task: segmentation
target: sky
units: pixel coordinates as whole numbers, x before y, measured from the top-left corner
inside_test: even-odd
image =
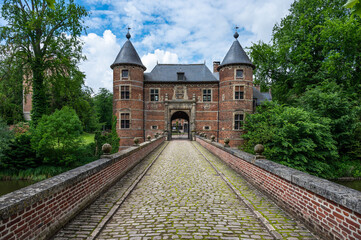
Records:
[[[239,27],[239,41],[245,50],[253,44],[261,41],[270,42],[273,26],[288,14],[290,7],[294,0],[149,0],[74,0],[78,4],[84,6],[90,13],[89,17],[85,19],[85,25],[88,26],[87,31],[82,34],[83,46],[83,54],[87,57],[86,61],[81,62],[80,69],[86,74],[85,85],[91,87],[95,93],[101,88],[106,88],[112,91],[112,72],[110,68],[126,39],[127,28],[130,27],[131,40],[143,63],[147,68],[146,72],[150,72],[157,63],[205,63],[212,70],[213,61],[222,61],[234,40],[233,36],[235,29],[235,25]],[[0,24],[2,20],[0,16]]]

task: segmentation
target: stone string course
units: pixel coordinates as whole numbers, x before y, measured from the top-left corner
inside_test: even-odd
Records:
[[[203,138],[197,137],[196,141],[217,156],[242,175],[255,186],[275,201],[286,210],[303,222],[312,230],[326,239],[338,239],[357,240],[361,239],[361,192],[331,182],[290,168],[265,159],[255,160],[253,155],[237,150],[223,147],[221,144],[212,142]]]
[[[92,202],[103,192],[111,186],[128,171],[164,141],[163,137],[151,141],[143,143],[136,147],[131,147],[118,153],[111,155],[107,158],[101,159],[51,178],[6,195],[0,197],[0,239],[12,240],[15,239],[45,239],[51,236],[85,207]]]

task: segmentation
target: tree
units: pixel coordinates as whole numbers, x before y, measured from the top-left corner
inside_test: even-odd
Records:
[[[314,88],[308,89],[304,95],[297,100],[297,105],[301,107],[307,111],[322,117],[330,119],[330,129],[333,138],[337,143],[336,145],[341,159],[351,160],[357,157],[353,154],[350,153],[357,149],[355,147],[359,141],[359,137],[357,133],[357,130],[360,126],[359,118],[361,109],[358,102],[348,95],[334,82],[329,82],[325,81],[323,84]]]
[[[44,159],[44,164],[69,166],[73,165],[77,159],[77,151],[81,144],[82,124],[74,110],[68,107],[64,107],[60,110],[56,110],[51,116],[43,115],[35,129],[33,129],[32,134],[31,145],[36,151],[38,156]]]
[[[274,26],[272,37],[272,42],[268,44],[262,42],[255,44],[251,47],[251,58],[256,66],[255,75],[256,82],[267,85],[271,85],[273,98],[284,103],[291,103],[306,91],[307,88],[322,84],[325,79],[336,82],[339,86],[344,86],[344,91],[361,93],[361,88],[359,87],[361,83],[361,23],[359,18],[350,18],[350,12],[346,9],[339,7],[339,0],[316,1],[312,0],[297,0],[292,5],[290,9],[290,14],[281,20],[281,23]]]
[[[17,59],[13,57],[8,53],[12,51],[10,46],[0,45],[0,103],[0,116],[5,120],[7,124],[14,124],[23,120],[22,103],[23,105],[23,75],[22,66],[18,63]],[[24,93],[26,93],[28,89],[24,89]]]
[[[314,175],[324,177],[332,177],[331,168],[338,158],[336,143],[333,139],[330,128],[330,120],[327,118],[320,117],[313,113],[302,109],[288,106],[280,105],[276,102],[268,102],[257,108],[257,113],[247,115],[246,121],[244,127],[247,133],[242,136],[246,141],[243,149],[251,153],[256,144],[263,144],[265,148],[264,155],[269,159],[299,170],[308,172]]]
[[[94,98],[94,103],[97,114],[99,118],[99,122],[106,128],[104,129],[111,129],[112,127],[113,104],[113,94],[108,90],[104,88],[100,88],[98,93]]]
[[[4,155],[5,152],[9,150],[9,145],[12,139],[13,139],[13,135],[9,129],[9,128],[3,119],[0,116],[0,163],[3,161],[1,160]]]
[[[348,1],[344,6],[344,7],[352,9],[351,10],[352,14],[356,14],[360,16],[361,18],[361,4],[360,0],[348,0]]]
[[[1,10],[1,14],[8,24],[1,28],[0,37],[0,41],[5,41],[5,44],[13,46],[13,50],[12,54],[22,63],[27,78],[30,79],[33,89],[33,105],[32,118],[35,125],[42,115],[47,113],[48,107],[46,92],[46,88],[49,86],[48,77],[65,76],[69,76],[73,72],[78,70],[76,65],[83,57],[81,54],[82,46],[79,37],[84,28],[82,19],[88,15],[85,9],[74,3],[74,0],[69,0],[68,3],[64,0],[60,0],[53,5],[48,6],[48,1],[51,5],[54,0],[5,0]]]
[[[119,143],[120,139],[117,133],[116,129],[117,121],[117,117],[113,115],[112,122],[111,139],[112,153],[117,153],[119,150],[120,143],[119,145]]]

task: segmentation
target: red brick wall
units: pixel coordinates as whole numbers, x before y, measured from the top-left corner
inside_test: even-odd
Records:
[[[53,234],[88,204],[92,201],[103,191],[109,187],[130,169],[164,141],[163,137],[156,140],[142,144],[140,147],[126,150],[112,159],[102,159],[47,180],[26,188],[22,190],[24,194],[23,199],[19,199],[19,193],[12,195],[12,193],[1,197],[0,212],[0,239],[8,240],[17,239],[42,239],[50,237]],[[39,192],[34,186],[39,186],[43,190]],[[58,181],[58,185],[53,183]]]
[[[242,113],[245,118],[245,115],[253,112],[253,71],[252,67],[239,65],[232,65],[223,67],[219,70],[220,80],[219,90],[220,92],[220,112],[219,110],[220,120],[219,127],[220,132],[219,137],[221,143],[226,138],[230,138],[230,145],[233,147],[239,146],[242,142],[241,136],[242,132],[241,130],[235,130],[233,126],[234,122],[234,112]],[[238,85],[243,86],[244,90],[244,99],[235,100],[234,95],[234,87]],[[242,69],[244,74],[243,78],[236,78],[236,69]]]
[[[134,144],[133,139],[136,137],[140,139],[140,142],[143,142],[144,138],[144,103],[143,92],[144,70],[140,67],[128,65],[123,65],[114,67],[113,72],[113,112],[115,116],[117,116],[118,121],[117,126],[117,132],[120,139],[120,149],[128,148]],[[130,129],[120,129],[120,113],[125,112],[130,113]],[[130,86],[130,99],[121,99],[120,94],[120,90],[122,85]],[[129,75],[128,78],[121,78],[122,70],[128,70]]]
[[[203,140],[197,137],[197,142],[224,161],[235,170],[243,175],[250,182],[277,202],[289,212],[305,223],[310,229],[328,239],[343,239],[352,240],[361,239],[361,214],[341,204],[328,199],[310,190],[304,188],[283,178],[230,153],[215,144]],[[361,193],[357,196],[361,197]],[[330,182],[330,185],[334,184]]]

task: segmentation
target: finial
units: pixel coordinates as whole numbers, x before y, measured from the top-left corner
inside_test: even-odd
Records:
[[[130,32],[129,34],[129,30],[132,28],[128,27],[128,29],[127,27],[128,31],[126,35],[126,39],[127,37],[128,41],[131,37]]]
[[[234,38],[237,39],[239,37],[238,30],[239,27],[237,26],[235,27],[235,31]]]

